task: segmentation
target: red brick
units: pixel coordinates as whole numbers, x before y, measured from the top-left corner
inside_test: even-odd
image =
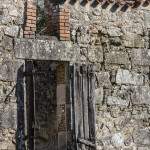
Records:
[[[35,37],[34,33],[33,35],[28,36],[32,39],[36,38]]]
[[[30,36],[28,35],[24,35],[24,38],[30,38]]]
[[[70,13],[70,9],[66,8],[65,9],[64,11],[67,13]]]
[[[64,18],[69,20],[69,16],[64,16],[66,17]]]
[[[35,33],[36,29],[35,27],[31,27],[31,31],[34,31]]]
[[[65,23],[65,27],[69,27],[71,25],[69,23]]]
[[[65,19],[60,19],[59,22],[61,23],[65,23],[66,22]]]
[[[36,21],[36,17],[31,16],[27,16],[27,19]]]
[[[36,24],[36,21],[34,20],[31,21],[32,24]]]
[[[65,32],[65,30],[59,30],[59,34],[64,34]]]
[[[71,35],[67,33],[64,33],[60,34],[60,38],[61,37],[69,38],[70,36]]]
[[[26,22],[27,23],[31,24],[32,22],[32,20],[27,19]]]
[[[34,12],[33,11],[33,9],[31,8],[27,8],[27,12],[30,13]]]
[[[32,31],[24,31],[24,35],[34,34],[34,32]]]
[[[33,14],[31,12],[27,12],[27,16],[31,16]]]
[[[59,17],[60,21],[61,19],[65,19],[65,16],[60,15]]]
[[[65,26],[60,26],[59,29],[62,30],[70,30],[70,28]]]
[[[65,26],[65,23],[59,23],[59,26]]]
[[[30,31],[32,29],[29,27],[25,27],[25,31]]]
[[[65,33],[70,34],[70,31],[66,30],[65,31],[64,29]]]
[[[62,41],[69,41],[70,40],[70,36],[69,38],[62,37],[58,38]]]
[[[37,16],[36,12],[32,12],[31,16],[34,17],[36,17]]]

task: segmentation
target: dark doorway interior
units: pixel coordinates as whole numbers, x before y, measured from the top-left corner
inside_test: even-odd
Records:
[[[28,142],[26,143],[27,147],[31,150],[66,150],[70,143],[68,143],[71,139],[70,135],[71,135],[70,130],[69,132],[70,126],[70,115],[66,115],[69,114],[70,109],[68,109],[70,106],[68,99],[70,97],[67,95],[68,81],[68,63],[64,62],[42,61],[32,61],[28,60],[26,63],[26,107],[27,119],[26,117],[27,122],[26,124],[27,128]]]
[[[68,62],[62,62],[50,61],[26,60],[25,71],[26,94],[25,109],[25,127],[26,131],[25,132],[27,139],[26,146],[28,150],[96,150],[95,139],[95,112],[94,89],[94,73],[93,66],[89,65],[75,64],[71,67]]]

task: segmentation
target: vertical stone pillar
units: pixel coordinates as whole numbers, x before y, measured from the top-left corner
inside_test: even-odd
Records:
[[[27,2],[25,16],[24,32],[24,37],[27,38],[35,38],[36,26],[36,17],[37,19],[36,14],[37,9],[36,4],[36,0],[27,0]]]

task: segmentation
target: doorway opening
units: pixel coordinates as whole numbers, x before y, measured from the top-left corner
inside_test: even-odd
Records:
[[[69,140],[71,140],[70,126],[70,117],[67,112],[70,106],[68,98],[69,98],[68,92],[68,63],[66,62],[42,61],[35,61],[27,60],[26,63],[26,112],[27,114],[26,121],[28,140],[26,144],[30,150],[51,150],[49,149],[58,150],[66,150],[69,145]]]
[[[26,143],[25,143],[28,150],[96,150],[95,141],[95,113],[94,90],[94,77],[93,68],[89,65],[83,65],[75,64],[71,67],[68,62],[49,61],[43,60],[26,60],[25,67],[26,100],[25,103],[25,126],[27,138]]]

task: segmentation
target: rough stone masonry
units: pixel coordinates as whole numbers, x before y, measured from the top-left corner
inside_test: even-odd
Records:
[[[23,95],[16,94],[22,90],[22,80],[17,78],[17,76],[23,68],[24,60],[26,58],[30,59],[53,60],[66,60],[71,62],[90,63],[95,65],[96,76],[96,80],[95,84],[96,88],[95,92],[96,100],[96,130],[97,150],[150,150],[150,48],[150,6],[146,7],[141,6],[135,9],[129,8],[125,11],[123,11],[119,8],[114,11],[113,4],[103,7],[101,3],[95,7],[90,6],[91,0],[85,6],[81,5],[79,1],[72,3],[66,2],[62,4],[62,7],[66,7],[70,9],[70,41],[60,41],[56,38],[44,39],[40,38],[32,39],[23,38],[24,13],[26,0],[0,0],[0,150],[22,150],[21,144],[16,147],[18,141],[24,140],[23,133],[18,131],[17,130],[17,111],[24,111],[24,106],[19,100]],[[19,102],[19,109],[17,107]]]

